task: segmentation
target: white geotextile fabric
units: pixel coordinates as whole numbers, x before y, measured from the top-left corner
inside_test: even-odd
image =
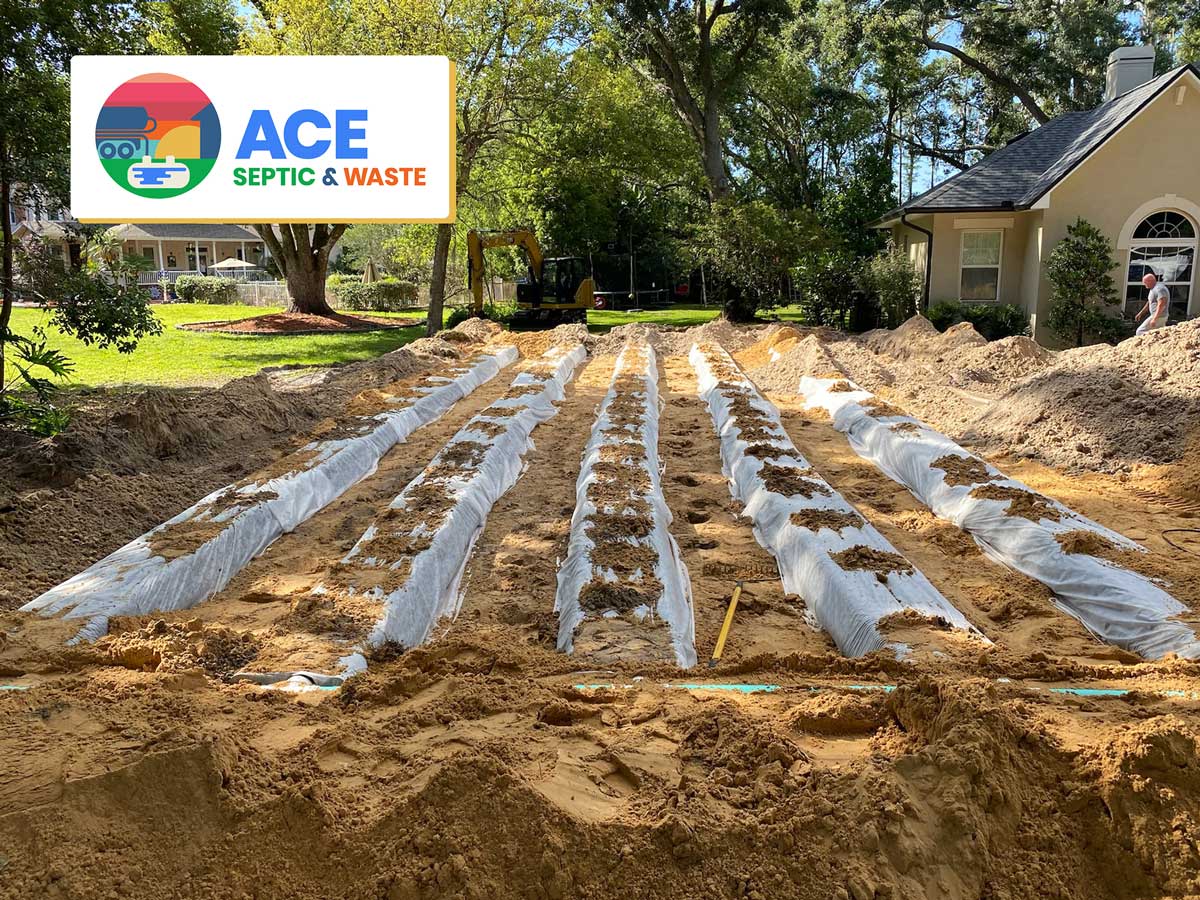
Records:
[[[1169,652],[1192,658],[1200,657],[1200,644],[1193,629],[1171,618],[1187,611],[1185,606],[1144,576],[1092,555],[1065,552],[1056,538],[1063,533],[1081,530],[1093,532],[1124,549],[1144,550],[1140,545],[1012,479],[942,434],[909,416],[875,416],[861,404],[874,395],[849,382],[854,391],[829,391],[831,385],[844,379],[803,377],[798,387],[809,408],[822,408],[832,416],[834,427],[845,434],[854,452],[906,487],[938,516],[968,532],[987,556],[1045,584],[1053,593],[1060,608],[1083,623],[1098,638],[1150,658],[1158,658]],[[1037,522],[1004,513],[1011,501],[971,497],[970,492],[979,485],[948,485],[943,471],[932,464],[947,454],[972,459],[986,466],[993,479],[986,484],[1028,491],[1058,511],[1061,521],[1046,519]],[[909,422],[920,430],[893,431],[891,425]]]
[[[594,465],[600,461],[601,447],[635,444],[645,447],[645,468],[651,487],[640,496],[651,509],[652,527],[647,542],[658,556],[654,571],[663,591],[653,610],[646,610],[646,620],[651,624],[656,616],[668,625],[677,663],[685,669],[696,664],[693,606],[690,579],[677,544],[669,530],[672,517],[663,495],[658,450],[660,405],[656,359],[653,347],[643,340],[627,344],[618,357],[609,389],[603,400],[585,450],[576,489],[576,507],[572,518],[567,558],[559,568],[555,607],[559,617],[558,650],[572,653],[574,633],[586,616],[578,601],[581,590],[596,577],[606,577],[606,573],[593,565],[590,552],[596,547],[585,531],[586,519],[598,511],[595,503],[588,499],[588,486],[595,480]],[[622,432],[608,430],[612,423],[607,411],[617,395],[616,382],[623,375],[639,378],[644,386],[633,394],[643,403],[640,425]],[[638,356],[646,358],[645,366],[634,368]]]
[[[380,600],[385,608],[367,642],[374,647],[390,640],[408,648],[425,642],[439,619],[456,616],[461,602],[459,584],[472,548],[495,502],[518,480],[523,470],[523,457],[533,445],[530,436],[536,426],[553,417],[575,370],[587,355],[582,344],[553,346],[533,363],[551,367],[549,374],[520,372],[511,386],[544,384],[541,392],[496,401],[490,408],[515,407],[521,411],[509,416],[489,416],[487,408],[467,423],[430,462],[431,468],[458,443],[466,441],[484,444],[487,448],[478,467],[446,483],[455,503],[445,520],[437,529],[428,548],[410,557],[394,560],[372,557],[371,542],[381,527],[373,522],[343,560],[387,569],[410,564],[409,574],[402,587],[387,593],[376,586],[361,593]],[[394,509],[405,509],[413,489],[424,482],[424,471],[389,506]],[[494,435],[472,428],[482,422],[505,425],[507,430]]]
[[[745,506],[744,514],[753,521],[756,538],[776,559],[785,591],[802,597],[815,623],[829,633],[843,654],[854,658],[885,646],[877,625],[881,619],[906,610],[945,620],[951,626],[979,636],[979,632],[914,566],[911,573],[891,572],[881,582],[872,571],[842,569],[830,556],[859,545],[894,554],[899,552],[821,477],[798,451],[780,423],[778,411],[743,374],[728,380],[748,391],[748,402],[770,421],[771,438],[752,441],[780,448],[780,455],[769,460],[775,465],[808,470],[804,478],[828,492],[814,492],[812,497],[787,496],[768,490],[759,473],[765,461],[744,453],[749,443],[741,437],[737,416],[731,410],[730,399],[723,394],[708,359],[737,368],[729,354],[717,345],[693,346],[688,357],[698,375],[700,397],[707,403],[720,439],[723,468],[733,496]],[[844,527],[840,533],[827,527],[811,530],[791,522],[792,513],[813,508],[854,515],[862,525]],[[908,649],[904,645],[891,644],[900,656]]]
[[[261,483],[239,483],[216,490],[185,511],[105,557],[82,572],[21,607],[48,616],[64,612],[64,617],[90,619],[74,640],[92,640],[105,634],[109,617],[189,608],[215,595],[248,562],[280,536],[291,531],[376,469],[381,457],[417,429],[437,419],[461,399],[495,376],[519,356],[514,346],[480,357],[466,373],[419,394],[414,403],[405,409],[364,417],[357,436],[311,443],[297,452],[307,457],[295,469]],[[226,523],[222,529],[192,552],[169,560],[151,550],[156,534],[181,523]],[[233,493],[240,502],[213,515],[212,505]]]

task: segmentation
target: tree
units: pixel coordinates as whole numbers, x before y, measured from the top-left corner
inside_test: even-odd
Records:
[[[702,163],[710,196],[714,201],[727,197],[732,190],[723,118],[744,88],[743,78],[768,37],[776,33],[792,13],[788,0],[711,0],[659,0],[614,0],[607,7],[617,32],[623,35],[630,58],[649,67],[649,77],[656,79],[670,97],[677,114],[694,143]]]
[[[693,245],[697,260],[706,264],[712,273],[714,286],[723,296],[724,316],[734,322],[751,321],[758,310],[772,307],[780,301],[790,268],[794,265],[799,247],[812,236],[813,222],[803,215],[787,215],[760,200],[741,202],[730,199],[713,203],[708,219],[695,228]]]
[[[562,61],[575,41],[576,7],[567,0],[343,0],[337,3],[316,4],[303,0],[253,0],[262,20],[255,23],[246,46],[253,52],[323,54],[346,53],[405,53],[444,54],[457,62],[457,191],[460,202],[468,194],[476,167],[486,164],[489,154],[527,126],[533,114],[553,106]],[[446,222],[436,227],[432,255],[427,333],[433,334],[442,327],[448,261],[456,225]]]
[[[1092,0],[1086,3],[1034,3],[1012,0],[826,0],[847,19],[862,22],[862,56],[867,83],[886,84],[902,101],[888,123],[890,136],[910,155],[960,170],[1024,132],[1068,111],[1093,108],[1103,100],[1108,54],[1121,45],[1152,42],[1160,47],[1159,71],[1172,63],[1172,48],[1187,46],[1188,8],[1196,0]],[[890,77],[908,70],[901,78]]]
[[[325,289],[330,253],[347,228],[346,224],[286,224],[282,225],[256,224],[253,229],[259,234],[271,255],[275,260],[287,284],[289,299],[288,312],[327,316],[335,314],[327,302]]]
[[[921,279],[917,270],[903,250],[890,244],[869,260],[859,275],[859,286],[863,292],[876,298],[887,327],[894,328],[917,313],[917,302],[922,290]]]
[[[1118,302],[1118,294],[1111,272],[1119,264],[1112,257],[1112,248],[1106,236],[1095,226],[1081,218],[1067,228],[1067,235],[1057,243],[1046,263],[1046,276],[1052,285],[1048,326],[1060,338],[1081,347],[1087,338],[1112,339],[1123,331],[1123,321],[1108,312],[1108,308]]]
[[[37,204],[49,210],[68,206],[69,147],[63,136],[70,133],[68,75],[71,56],[79,54],[136,53],[146,51],[148,36],[170,34],[171,23],[147,21],[148,0],[128,4],[99,0],[5,0],[0,6],[0,242],[0,369],[2,373],[6,347],[13,339],[10,327],[14,291],[16,248],[12,231],[11,205]]]

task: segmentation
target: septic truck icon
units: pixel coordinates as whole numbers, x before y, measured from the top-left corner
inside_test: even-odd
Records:
[[[144,107],[130,106],[106,106],[101,109],[96,128],[96,146],[101,157],[105,159],[129,159],[150,149],[149,135],[157,128],[157,120],[149,114]]]

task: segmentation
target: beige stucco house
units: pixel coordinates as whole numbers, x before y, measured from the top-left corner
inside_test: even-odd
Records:
[[[1067,113],[1021,137],[881,218],[875,226],[888,229],[925,278],[925,303],[951,299],[1019,305],[1027,311],[1036,338],[1053,342],[1045,327],[1051,290],[1044,274],[1044,260],[1080,216],[1102,230],[1112,242],[1119,265],[1113,270],[1130,318],[1144,302],[1143,274],[1153,270],[1171,291],[1170,321],[1200,316],[1200,302],[1194,264],[1200,232],[1200,68],[1188,64],[1153,78],[1154,48],[1132,46],[1115,51],[1109,59],[1106,101],[1094,110]]]

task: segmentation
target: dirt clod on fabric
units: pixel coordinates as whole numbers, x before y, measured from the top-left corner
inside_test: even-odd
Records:
[[[851,571],[872,571],[878,576],[885,576],[892,573],[910,574],[914,571],[912,564],[899,554],[863,545],[856,545],[829,555],[841,568]]]
[[[1045,519],[1052,521],[1059,521],[1062,515],[1059,509],[1051,504],[1044,498],[1031,491],[1006,485],[984,484],[975,488],[970,492],[970,496],[978,499],[1006,501],[1005,515],[1024,518],[1035,522]]]

